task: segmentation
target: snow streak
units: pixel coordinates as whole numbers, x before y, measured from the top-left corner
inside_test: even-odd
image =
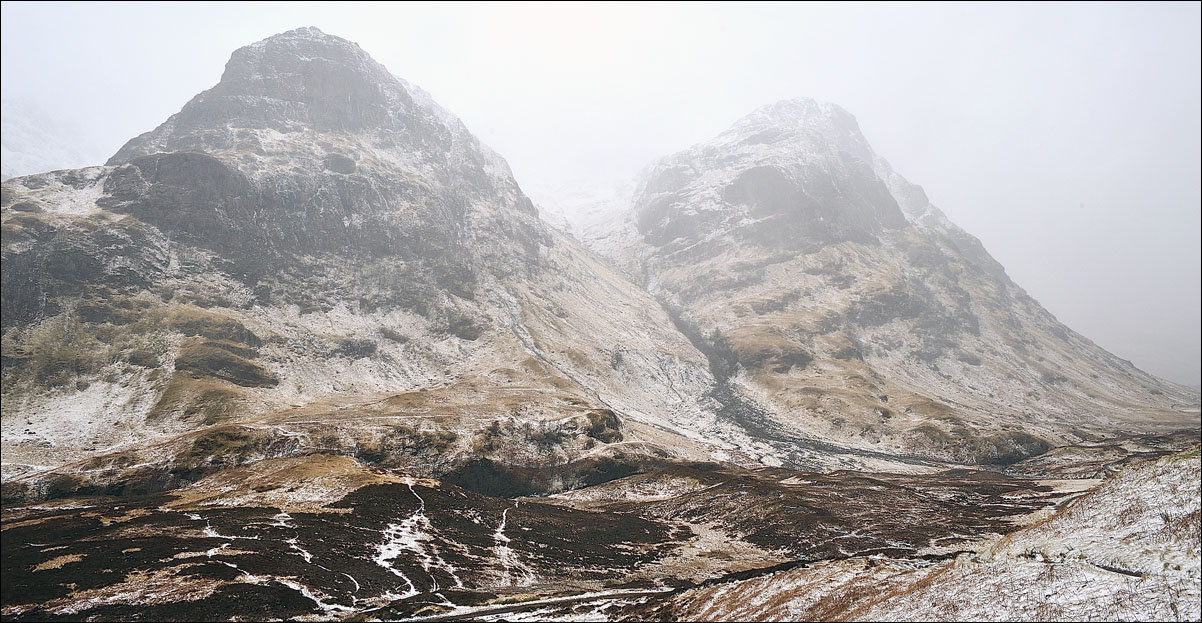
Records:
[[[425,505],[424,500],[409,482],[409,489],[419,502],[419,507],[413,514],[399,523],[389,524],[384,532],[385,542],[376,547],[377,554],[373,561],[403,579],[408,585],[408,591],[399,595],[388,593],[384,597],[394,599],[403,599],[414,596],[420,592],[410,578],[396,568],[393,562],[404,553],[408,552],[414,554],[430,579],[431,585],[430,592],[439,590],[439,582],[434,572],[442,571],[452,579],[456,588],[463,588],[464,584],[457,574],[456,569],[442,558],[437,543],[439,539],[435,537],[436,530],[425,513]]]
[[[508,508],[503,511],[501,521],[494,535],[496,555],[497,559],[505,569],[502,578],[502,584],[508,586],[516,584],[523,585],[528,585],[533,582],[534,576],[530,568],[518,559],[515,553],[510,546],[511,539],[504,534],[507,521]],[[513,569],[520,571],[520,578],[515,582]]]

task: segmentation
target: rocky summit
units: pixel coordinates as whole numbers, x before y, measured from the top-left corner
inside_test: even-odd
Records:
[[[545,223],[502,159],[421,89],[393,75],[352,42],[305,27],[236,50],[219,82],[152,131],[131,140],[102,166],[16,177],[3,183],[3,570],[0,597],[3,620],[352,620],[944,618],[1074,618],[1103,611],[1110,618],[1199,618],[1198,394],[1147,375],[1064,326],[1020,289],[974,237],[957,227],[869,147],[851,114],[833,105],[795,99],[760,108],[716,138],[652,164],[627,200],[575,238]],[[1033,597],[1000,609],[954,609],[949,600],[990,601],[985,591]],[[1074,582],[1098,587],[1057,602],[1043,590]],[[967,574],[985,568],[998,579],[983,588]]]

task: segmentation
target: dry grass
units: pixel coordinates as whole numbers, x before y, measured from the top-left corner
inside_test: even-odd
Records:
[[[240,505],[257,505],[270,508],[301,510],[308,512],[339,513],[350,512],[350,509],[327,509],[324,505],[338,500],[351,492],[368,485],[412,482],[426,486],[437,486],[436,481],[410,478],[391,471],[373,469],[362,466],[355,459],[344,456],[322,455],[311,455],[300,457],[262,460],[248,466],[224,470],[203,479],[188,488],[179,491],[176,499],[163,506],[183,510],[236,502]]]
[[[69,554],[50,559],[35,566],[32,570],[36,572],[53,569],[59,569],[68,564],[79,562],[83,560],[85,556],[81,554]]]
[[[61,387],[74,383],[78,377],[95,373],[115,359],[117,350],[96,338],[87,325],[68,313],[50,318],[30,329],[23,340],[9,338],[4,340],[4,358],[24,362],[24,371],[30,373],[37,384],[50,387]]]
[[[849,585],[841,587],[831,594],[821,599],[810,608],[805,617],[809,620],[821,621],[834,620],[845,620],[849,613],[862,605],[871,601],[879,594],[880,588],[875,582],[866,582],[857,576]]]
[[[866,602],[856,606],[842,614],[832,618],[836,620],[850,620],[860,618],[873,606],[903,596],[915,594],[935,586],[940,578],[946,574],[954,567],[955,562],[949,562],[934,568],[912,583],[894,587],[882,592],[877,596]]]
[[[178,305],[172,309],[168,318],[168,323],[171,328],[186,335],[225,340],[256,346],[260,343],[259,338],[252,333],[238,320],[227,315],[210,311],[191,305]]]
[[[157,422],[176,417],[191,421],[197,420],[206,425],[216,424],[227,420],[240,412],[245,399],[245,394],[234,386],[226,382],[205,378],[198,379],[186,374],[175,373],[161,393],[157,402],[146,415],[149,422]]]

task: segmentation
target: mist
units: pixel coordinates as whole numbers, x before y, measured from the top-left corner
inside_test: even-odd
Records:
[[[953,5],[593,5],[521,4],[503,5],[53,4],[3,4],[3,97],[26,101],[81,129],[80,142],[98,145],[97,165],[131,137],[154,128],[197,93],[215,84],[232,50],[279,32],[308,24],[358,43],[394,73],[423,87],[509,161],[519,182],[531,186],[606,185],[631,179],[651,161],[712,137],[760,105],[800,95],[838,104],[855,115],[873,148],[926,193],[952,220],[979,238],[1018,283],[1068,326],[1155,375],[1197,387],[1201,381],[1200,289],[1202,53],[1199,4]]]

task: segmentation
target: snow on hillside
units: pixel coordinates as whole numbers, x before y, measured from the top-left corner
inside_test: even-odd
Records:
[[[946,567],[942,577],[858,613],[870,620],[1100,620],[1198,620],[1202,613],[1202,590],[1199,487],[1202,470],[1198,446],[1192,450],[1130,467],[1092,493],[1078,499],[1051,518],[1002,539],[981,556],[964,556]]]
[[[803,568],[686,591],[673,597],[671,604],[655,613],[682,620],[896,620],[919,621],[970,620],[1198,620],[1200,616],[1200,485],[1202,470],[1198,446],[1191,450],[1129,467],[1093,491],[1074,500],[1054,513],[1045,509],[1029,526],[999,539],[975,553],[965,553],[945,563],[865,557],[820,562]]]

